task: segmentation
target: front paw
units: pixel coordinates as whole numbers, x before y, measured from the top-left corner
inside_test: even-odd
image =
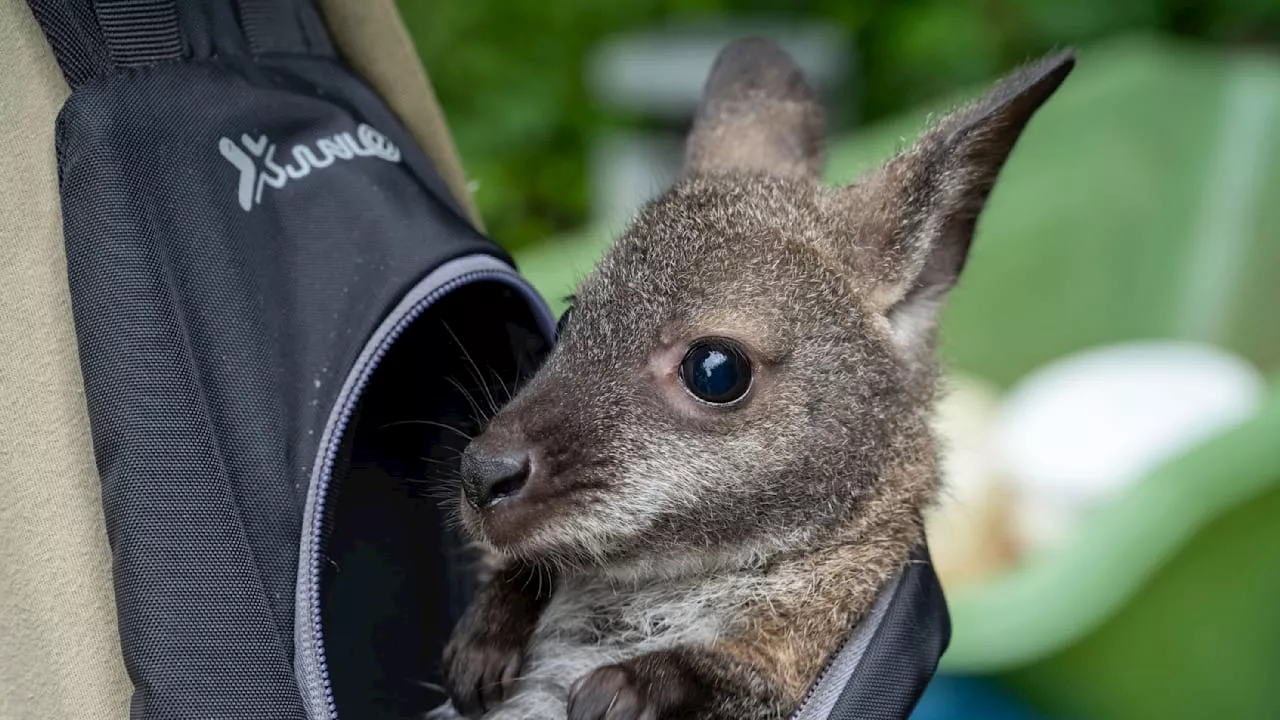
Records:
[[[446,648],[443,657],[446,673],[446,688],[456,710],[466,718],[478,718],[494,708],[511,694],[522,664],[524,651],[523,643],[488,634],[469,636],[463,634],[454,636]]]
[[[568,720],[657,720],[659,707],[647,684],[641,682],[636,669],[628,664],[617,664],[598,668],[578,680],[570,689],[568,701]]]

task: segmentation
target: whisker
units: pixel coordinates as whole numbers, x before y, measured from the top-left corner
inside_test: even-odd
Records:
[[[423,493],[419,496],[436,502],[438,508],[446,512],[452,507],[456,505],[458,495],[456,489],[434,487]]]
[[[498,411],[498,407],[487,385],[483,379],[483,375],[473,358],[457,336],[447,323],[442,321],[443,326],[453,339],[472,369],[474,378],[477,384],[484,393],[489,404],[492,413],[496,414]]]
[[[443,686],[424,680],[416,680],[415,684],[427,689],[441,693],[447,693],[447,690]]]
[[[451,461],[443,460],[429,456],[418,456],[418,460],[427,462],[444,467],[448,469],[457,470],[457,466],[456,461]]]
[[[513,394],[511,389],[502,378],[496,370],[491,369],[491,373],[501,388],[504,396],[504,403],[512,398]]]
[[[483,425],[487,423],[488,419],[471,393],[458,381],[452,377],[444,378],[453,385],[463,396],[471,408],[473,413],[473,419],[477,425]]]
[[[374,429],[379,432],[386,429],[398,426],[411,425],[425,425],[451,431],[455,433],[469,442],[474,438],[458,428],[444,423],[428,420],[403,420],[401,421],[394,421],[380,426]]]

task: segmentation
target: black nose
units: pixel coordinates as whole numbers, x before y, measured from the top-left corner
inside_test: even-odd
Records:
[[[504,499],[516,495],[526,483],[530,470],[530,461],[527,451],[513,451],[492,453],[477,449],[472,444],[463,454],[460,467],[464,494],[468,502],[477,509],[485,509]]]

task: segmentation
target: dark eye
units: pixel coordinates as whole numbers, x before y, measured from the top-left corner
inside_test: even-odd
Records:
[[[744,397],[751,386],[752,376],[751,364],[746,354],[736,342],[719,338],[708,338],[694,341],[685,355],[679,370],[680,378],[686,389],[696,398],[709,404],[722,405],[730,404]]]

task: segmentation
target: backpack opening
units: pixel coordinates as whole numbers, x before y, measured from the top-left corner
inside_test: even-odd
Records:
[[[504,282],[482,281],[460,287],[432,305],[399,336],[375,369],[353,416],[337,460],[329,493],[321,584],[321,605],[324,651],[338,717],[415,718],[444,702],[440,656],[450,632],[472,593],[475,558],[450,522],[447,502],[455,496],[457,460],[469,437],[479,432],[481,414],[487,416],[539,365],[549,348],[527,299]]]

